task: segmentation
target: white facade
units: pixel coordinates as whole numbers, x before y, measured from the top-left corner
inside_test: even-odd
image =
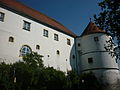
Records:
[[[38,53],[39,54],[44,56],[43,58],[43,62],[45,66],[53,67],[56,69],[66,72],[69,70],[73,69],[79,72],[80,73],[88,72],[90,71],[94,72],[97,77],[101,77],[104,79],[105,83],[112,83],[116,82],[118,78],[120,78],[117,61],[116,63],[114,54],[112,53],[114,48],[113,46],[111,50],[106,50],[105,48],[109,45],[108,41],[111,40],[111,36],[108,35],[104,32],[100,30],[92,23],[89,24],[87,28],[84,32],[85,35],[82,34],[81,36],[76,38],[75,36],[70,35],[69,31],[66,31],[66,29],[62,31],[59,30],[42,23],[35,20],[34,20],[26,15],[21,15],[25,13],[18,12],[13,9],[9,9],[9,7],[5,8],[3,6],[0,8],[0,62],[13,63],[22,59],[21,53],[21,49],[23,46],[27,46],[33,51]],[[9,4],[11,7],[18,4],[18,5],[20,4],[13,0],[12,3],[7,2],[7,0],[2,2]],[[56,24],[56,22],[49,18],[45,18],[44,20],[46,19],[53,24],[59,25],[57,26],[63,27],[65,27],[58,23]],[[21,10],[21,6],[22,8],[26,8],[26,11],[32,14],[33,14],[34,10],[31,11],[30,9],[20,5],[18,9],[18,6],[17,9]],[[2,22],[1,18],[3,17],[1,14],[4,14],[4,20]],[[25,30],[23,26],[25,25],[28,29],[29,30]],[[13,40],[9,40],[10,38],[11,36]],[[44,34],[48,33],[48,35],[47,36]],[[40,46],[37,49],[36,46]],[[25,22],[27,22],[26,26]],[[43,31],[47,30],[47,32]]]
[[[2,22],[0,21],[0,57],[0,61],[4,61],[7,63],[12,63],[21,59],[20,53],[20,49],[21,49],[23,45],[25,45],[29,46],[32,50],[33,51],[38,53],[39,54],[44,56],[43,58],[45,66],[51,66],[55,68],[66,72],[67,70],[71,70],[71,64],[69,60],[72,60],[72,57],[69,56],[75,55],[75,48],[73,48],[74,42],[74,37],[68,35],[58,31],[46,26],[29,19],[20,15],[10,11],[3,8],[0,8],[0,12],[4,13],[5,14],[4,18],[4,22]],[[24,20],[31,23],[30,26],[30,31],[24,30],[23,28]],[[48,37],[43,36],[43,31],[45,30],[43,29],[48,30]],[[58,41],[54,40],[54,34],[57,34],[59,39]],[[14,42],[9,42],[9,37],[13,37],[14,38]],[[38,45],[40,46],[40,50],[36,49],[36,45]],[[67,39],[71,40],[70,41],[70,45],[67,44]],[[59,54],[57,54],[57,50],[59,50]]]
[[[85,35],[81,37],[78,37],[76,40],[77,53],[78,69],[80,73],[89,72],[91,71],[95,73],[97,77],[99,77],[104,80],[104,83],[114,83],[118,80],[116,79],[120,79],[119,71],[117,61],[116,63],[115,57],[113,52],[112,54],[114,47],[109,51],[105,49],[109,44],[111,43],[107,42],[111,40],[111,36],[108,35],[104,33],[92,33],[94,34]]]

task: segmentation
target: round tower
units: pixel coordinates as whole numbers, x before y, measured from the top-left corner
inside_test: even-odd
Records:
[[[79,72],[82,73],[91,72],[95,73],[96,76],[104,81],[104,83],[108,83],[111,84],[116,82],[119,78],[120,77],[119,72],[117,61],[114,59],[116,58],[113,51],[114,47],[113,43],[112,42],[112,37],[108,34],[106,33],[102,30],[97,27],[94,23],[90,22],[85,30],[81,35],[81,36],[76,39],[77,56],[78,68]]]

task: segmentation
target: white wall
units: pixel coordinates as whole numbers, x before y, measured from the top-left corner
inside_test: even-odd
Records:
[[[77,53],[77,57],[79,72],[87,72],[91,71],[94,72],[97,77],[102,77],[106,80],[103,80],[108,83],[113,83],[119,78],[120,78],[118,67],[118,65],[115,59],[115,55],[113,58],[108,50],[107,52],[106,50],[107,49],[103,48],[109,44],[105,42],[109,40],[110,40],[111,36],[106,35],[108,34],[102,33],[96,33],[94,34],[86,35],[82,37],[78,37],[76,41]],[[92,58],[91,57],[93,58],[93,63],[88,63],[88,58]],[[94,41],[94,37],[98,37],[98,41]],[[80,49],[82,53],[81,54],[79,53]],[[78,43],[80,43],[80,45],[78,48]],[[113,48],[111,51],[113,52]],[[112,78],[109,77],[111,76]]]
[[[70,36],[63,33],[57,31],[53,29],[39,23],[38,23],[26,18],[12,12],[4,9],[2,8],[0,8],[0,11],[4,13],[5,13],[5,17],[4,22],[0,22],[0,58],[3,58],[0,60],[6,60],[7,63],[11,63],[12,62],[17,61],[22,57],[19,57],[20,53],[20,49],[23,45],[27,45],[31,47],[31,48],[34,52],[38,52],[40,54],[44,56],[43,58],[45,66],[52,66],[57,69],[59,68],[60,70],[65,71],[68,69],[69,70],[71,70],[70,58],[70,54],[73,55],[75,54],[75,48],[73,48],[74,42],[74,38]],[[27,31],[23,29],[23,20],[27,21],[31,23],[31,27],[30,31]],[[49,36],[48,38],[43,36],[43,29],[44,29],[48,30],[49,34]],[[59,41],[55,41],[54,38],[54,33],[58,34],[59,36]],[[13,43],[9,42],[8,41],[8,40],[10,36],[14,37],[15,41]],[[71,45],[67,45],[67,38],[71,40]],[[40,50],[36,50],[36,45],[40,45]],[[56,52],[58,50],[60,51],[60,55],[57,55]],[[49,58],[48,56],[49,54]]]

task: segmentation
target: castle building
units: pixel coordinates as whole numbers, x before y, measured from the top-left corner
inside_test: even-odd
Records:
[[[82,36],[77,36],[63,25],[51,18],[33,9],[28,7],[21,3],[15,0],[0,0],[0,62],[13,63],[17,61],[21,60],[24,55],[33,51],[38,53],[39,54],[44,56],[43,58],[43,62],[45,66],[53,67],[58,70],[60,70],[66,72],[71,69],[75,70],[79,73],[92,71],[93,72],[99,77],[103,77],[107,80],[111,82],[116,80],[119,76],[119,71],[117,63],[115,59],[115,56],[113,52],[114,46],[111,47],[113,48],[108,48],[109,42],[113,42],[111,36],[100,29],[92,22],[90,22],[84,31],[81,35]]]

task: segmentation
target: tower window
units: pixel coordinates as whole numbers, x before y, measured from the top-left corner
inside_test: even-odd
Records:
[[[9,37],[9,42],[14,42],[14,38],[13,37]]]
[[[94,41],[96,42],[99,41],[98,37],[94,37]]]
[[[71,43],[70,39],[67,39],[67,45],[71,45]]]
[[[89,58],[88,59],[88,63],[91,64],[93,63],[93,58],[91,57]]]
[[[58,56],[60,53],[60,51],[58,50],[56,52]]]
[[[43,36],[48,37],[48,30],[45,30],[44,28],[43,35]]]
[[[58,34],[54,34],[54,40],[58,41],[59,39]]]
[[[26,45],[22,46],[22,48],[20,50],[20,56],[26,56],[24,55],[28,54],[32,53],[32,51],[30,47]]]
[[[75,55],[72,55],[72,58],[75,59]]]
[[[28,31],[30,31],[30,24],[32,24],[26,21],[24,21],[23,28],[24,29]]]
[[[80,47],[80,43],[78,43],[78,47]]]
[[[39,50],[40,48],[40,46],[38,45],[36,45],[36,49]]]
[[[2,21],[3,23],[4,19],[5,14],[1,12],[0,13],[0,21]]]

